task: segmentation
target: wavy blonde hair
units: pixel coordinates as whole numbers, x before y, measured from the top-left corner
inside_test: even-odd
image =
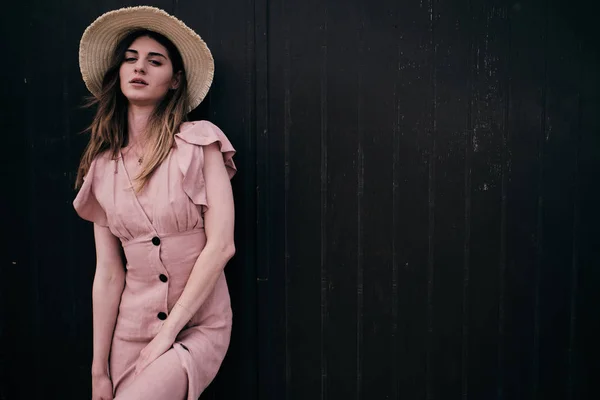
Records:
[[[137,30],[128,34],[116,47],[111,64],[104,76],[100,96],[92,99],[85,105],[90,106],[97,106],[95,117],[85,132],[90,132],[90,139],[83,153],[78,170],[75,187],[80,188],[93,160],[102,153],[109,152],[113,159],[118,159],[121,148],[128,144],[128,135],[127,100],[120,89],[120,82],[119,71],[125,57],[125,52],[137,38],[146,36],[155,40],[166,48],[173,67],[174,74],[180,72],[180,83],[177,89],[170,90],[156,107],[148,122],[146,134],[147,141],[141,171],[135,178],[134,185],[135,190],[139,191],[143,188],[154,171],[167,156],[174,143],[174,136],[178,131],[181,124],[187,118],[188,102],[187,82],[182,59],[178,50],[172,42],[161,34],[147,30]]]

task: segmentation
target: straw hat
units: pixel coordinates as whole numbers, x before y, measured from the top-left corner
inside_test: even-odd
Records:
[[[160,9],[148,6],[139,6],[123,8],[108,12],[97,18],[84,32],[80,42],[79,55],[79,61],[81,73],[86,86],[94,96],[98,96],[101,90],[103,77],[110,65],[110,61],[118,43],[130,32],[139,29],[145,29],[159,33],[168,38],[177,48],[181,55],[186,73],[189,97],[190,111],[199,105],[206,95],[212,83],[214,72],[214,61],[210,51],[202,38],[181,21]]]

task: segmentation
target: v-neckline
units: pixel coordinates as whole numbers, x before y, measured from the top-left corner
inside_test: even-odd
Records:
[[[145,221],[150,228],[153,234],[156,234],[156,230],[153,224],[148,215],[142,206],[140,202],[138,197],[126,166],[124,157],[121,150],[119,151],[121,163],[126,178],[129,185],[128,191],[130,191],[133,197],[138,209],[143,216]]]

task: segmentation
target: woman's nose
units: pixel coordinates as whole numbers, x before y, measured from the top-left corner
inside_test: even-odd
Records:
[[[137,73],[144,74],[145,72],[145,68],[144,61],[142,60],[138,60],[134,66],[134,71]]]

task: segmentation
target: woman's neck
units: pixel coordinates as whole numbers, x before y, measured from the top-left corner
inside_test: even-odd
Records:
[[[129,144],[140,143],[144,141],[147,125],[154,108],[150,106],[138,106],[130,104],[128,108],[128,130]]]

